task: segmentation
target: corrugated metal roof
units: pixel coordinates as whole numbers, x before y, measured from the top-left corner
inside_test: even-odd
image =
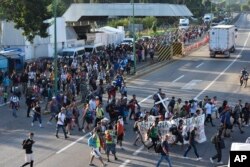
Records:
[[[133,14],[133,5],[130,3],[75,3],[70,6],[64,14],[63,17],[65,18],[66,22],[77,22],[81,17],[82,16],[132,16]],[[134,6],[134,15],[137,16],[189,16],[193,16],[193,15],[189,9],[184,5],[165,4],[157,3],[135,3]]]

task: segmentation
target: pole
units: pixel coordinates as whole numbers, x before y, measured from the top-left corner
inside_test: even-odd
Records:
[[[58,90],[57,86],[58,76],[57,59],[57,19],[56,21],[57,15],[57,0],[53,0],[54,3],[53,4],[54,20],[54,93],[56,97],[57,93],[57,88]]]
[[[133,30],[133,48],[134,62],[134,74],[136,74],[136,61],[137,57],[136,59],[135,46],[135,28],[134,23],[135,25],[134,14],[134,0],[132,0],[133,10],[133,18],[132,16],[133,20],[132,18],[133,25],[132,30],[133,28],[132,32]]]

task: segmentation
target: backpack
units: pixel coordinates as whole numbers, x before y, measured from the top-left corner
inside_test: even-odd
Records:
[[[161,143],[157,143],[156,147],[155,148],[155,152],[158,153],[162,153],[163,151]]]
[[[23,149],[26,149],[27,147],[26,142],[26,138],[24,141],[23,139],[22,145]]]
[[[186,141],[189,140],[190,135],[190,131],[189,130],[185,136],[184,134],[184,138]]]
[[[92,136],[88,138],[88,146],[91,147],[95,147],[95,141],[93,137],[94,136]]]
[[[111,140],[112,142],[112,137],[109,131],[108,130],[106,134],[105,132],[105,139],[110,142]]]

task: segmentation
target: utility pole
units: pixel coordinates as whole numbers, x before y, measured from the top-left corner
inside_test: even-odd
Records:
[[[132,5],[133,11],[132,23],[133,22],[132,28],[133,30],[132,29],[133,33],[133,48],[134,62],[134,74],[136,74],[136,60],[135,45],[135,26],[134,11],[134,0],[132,0],[132,3],[133,7]]]
[[[58,79],[56,78],[58,78],[58,74],[57,59],[57,3],[58,5],[57,1],[59,0],[53,0],[53,5],[54,21],[54,94],[56,97],[58,89],[57,86]]]

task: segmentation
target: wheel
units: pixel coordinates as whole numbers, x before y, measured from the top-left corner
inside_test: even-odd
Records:
[[[230,58],[230,52],[228,50],[226,53],[225,51],[225,56],[226,58]]]
[[[230,50],[231,53],[234,53],[235,51],[235,47],[233,46]]]
[[[211,58],[215,58],[216,55],[215,52],[210,52],[210,56]]]

